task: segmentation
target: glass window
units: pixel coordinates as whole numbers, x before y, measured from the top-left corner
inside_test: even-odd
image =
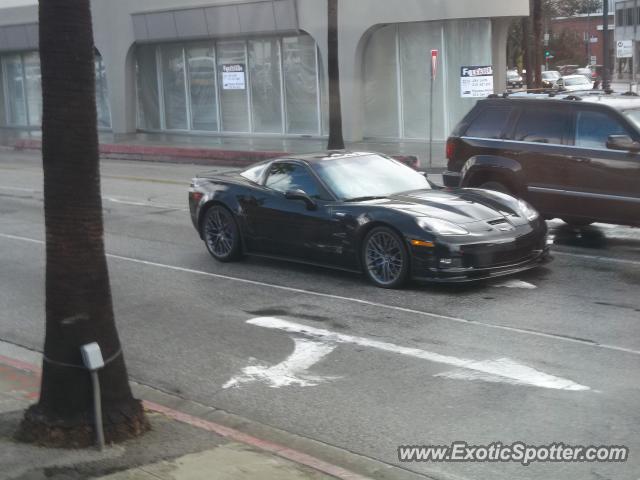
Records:
[[[523,110],[518,121],[515,133],[513,139],[519,141],[523,141],[556,144],[562,144],[563,137],[567,126],[566,115],[558,109],[552,110],[543,110],[535,108],[528,108]]]
[[[622,9],[618,9],[615,16],[616,18],[616,25],[619,26],[623,26],[623,21],[624,17],[623,14],[624,10]]]
[[[97,111],[97,117],[98,127],[103,128],[111,128],[111,123],[110,109],[107,85],[106,70],[105,65],[100,55],[98,53],[95,58],[96,103]]]
[[[316,61],[316,45],[312,37],[306,36],[288,37],[282,39],[286,108],[286,133],[309,134],[319,134],[318,114],[317,68]]]
[[[136,52],[137,58],[137,76],[138,98],[138,123],[140,128],[156,130],[161,128],[160,119],[160,111],[156,54],[156,46],[143,45],[138,47]]]
[[[496,139],[500,138],[507,124],[512,108],[508,107],[488,107],[483,109],[481,113],[473,120],[465,135],[470,137],[474,137]]]
[[[186,51],[188,61],[189,77],[189,86],[191,107],[192,127],[195,130],[212,131],[218,131],[218,119],[216,89],[216,70],[215,55],[213,46],[190,46]]]
[[[391,25],[376,30],[370,37],[364,53],[364,102],[365,120],[364,132],[366,137],[399,137],[398,102],[398,82],[396,38],[397,26]]]
[[[630,135],[626,128],[616,119],[605,113],[593,111],[581,111],[577,113],[576,124],[576,132],[575,145],[580,147],[591,148],[605,148],[609,135]]]
[[[40,60],[38,52],[30,52],[23,55],[24,62],[26,94],[28,111],[29,125],[34,126],[40,126],[42,117],[42,103],[41,80]]]
[[[292,163],[278,162],[271,166],[265,185],[266,186],[280,192],[284,193],[289,190],[298,189],[303,191],[312,198],[325,199],[329,197],[306,167]]]
[[[282,133],[281,76],[279,42],[275,39],[257,40],[249,41],[249,74],[251,85],[251,95],[253,131],[263,133]]]
[[[391,159],[377,155],[357,155],[331,159],[320,162],[314,163],[313,167],[324,182],[338,197],[344,200],[373,196],[386,196],[402,192],[423,189],[430,189],[430,185],[424,176],[409,167]]]
[[[265,170],[269,164],[268,162],[262,163],[251,167],[244,171],[239,174],[254,183],[260,183]]]
[[[166,129],[188,129],[185,90],[185,67],[184,63],[183,50],[181,46],[163,46],[161,49],[162,65],[162,79],[164,99],[165,117]]]
[[[217,47],[220,91],[220,103],[222,130],[229,132],[249,132],[249,117],[247,99],[246,54],[244,41],[235,41],[231,42],[218,42]]]
[[[20,55],[10,55],[3,58],[4,79],[6,83],[6,89],[8,96],[7,105],[9,125],[20,126],[27,126],[27,116],[25,100],[25,89],[22,66],[22,60]]]
[[[2,63],[0,57],[0,126],[6,125],[6,116],[7,116],[5,104],[5,100],[4,79]]]

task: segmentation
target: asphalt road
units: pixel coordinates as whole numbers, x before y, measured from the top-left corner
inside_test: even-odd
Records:
[[[439,479],[637,479],[640,471],[640,296],[640,230],[602,225],[576,232],[551,221],[556,242],[552,264],[511,278],[460,287],[413,285],[397,292],[372,288],[358,275],[256,258],[228,265],[213,262],[190,224],[186,203],[187,181],[203,167],[107,161],[102,163],[107,248],[117,320],[131,376],[142,383],[386,463],[395,467]],[[44,334],[42,176],[36,154],[0,152],[0,339],[40,350]],[[478,444],[525,442],[534,446],[561,442],[567,445],[627,445],[631,454],[627,463],[537,463],[526,467],[516,463],[472,463],[398,462],[398,445],[447,445],[455,440]]]

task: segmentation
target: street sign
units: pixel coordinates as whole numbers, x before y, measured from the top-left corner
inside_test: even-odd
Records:
[[[622,41],[617,41],[616,46],[616,54],[617,58],[633,58],[633,40],[620,40]]]
[[[593,65],[597,65],[597,57],[595,56],[591,56],[590,59],[590,64]]]
[[[493,68],[490,64],[489,66],[465,66],[461,67],[460,81],[461,93],[461,98],[474,98],[485,97],[493,93],[494,93],[494,87]]]
[[[431,50],[431,77],[434,81],[437,75],[438,59],[438,50],[433,49],[435,50]]]

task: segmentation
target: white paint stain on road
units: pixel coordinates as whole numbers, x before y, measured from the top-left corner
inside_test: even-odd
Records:
[[[232,378],[223,385],[223,389],[240,386],[241,384],[256,381],[264,382],[275,388],[286,386],[296,385],[304,387],[315,386],[322,382],[336,378],[332,377],[315,376],[308,373],[308,369],[321,360],[335,349],[336,345],[334,344],[301,338],[293,338],[295,345],[293,353],[284,361],[271,367],[260,365],[248,366],[243,369],[243,374]]]
[[[328,343],[331,348],[336,344],[343,343],[352,344],[421,359],[437,363],[453,366],[468,372],[474,372],[473,375],[462,376],[457,372],[448,372],[437,375],[455,379],[475,380],[482,379],[520,385],[532,386],[543,388],[574,391],[580,391],[591,390],[588,386],[581,385],[570,380],[548,374],[505,358],[494,360],[478,361],[440,354],[419,349],[401,346],[385,342],[333,332],[273,317],[260,317],[249,320],[247,323],[265,328],[278,330],[293,334],[297,334],[313,340]],[[306,361],[304,370],[308,369],[313,364]]]
[[[500,283],[494,284],[493,283],[493,287],[498,288],[510,288],[531,289],[536,289],[536,286],[530,283],[523,281],[515,279],[511,279]]]

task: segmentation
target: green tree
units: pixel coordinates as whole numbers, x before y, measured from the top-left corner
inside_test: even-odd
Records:
[[[340,94],[339,56],[338,31],[338,0],[327,0],[328,12],[328,70],[329,104],[329,129],[328,150],[340,150],[345,148],[342,129],[341,101]]]
[[[132,396],[120,343],[115,324],[104,246],[95,95],[94,46],[89,0],[39,0],[40,47],[43,105],[42,144],[44,179],[44,215],[46,234],[46,328],[40,400],[26,411],[17,436],[24,441],[58,447],[83,447],[94,443],[91,382],[89,374],[83,367],[79,346],[95,341],[100,345],[106,364],[100,372],[106,441],[119,441],[141,434],[149,428],[141,403]]]

